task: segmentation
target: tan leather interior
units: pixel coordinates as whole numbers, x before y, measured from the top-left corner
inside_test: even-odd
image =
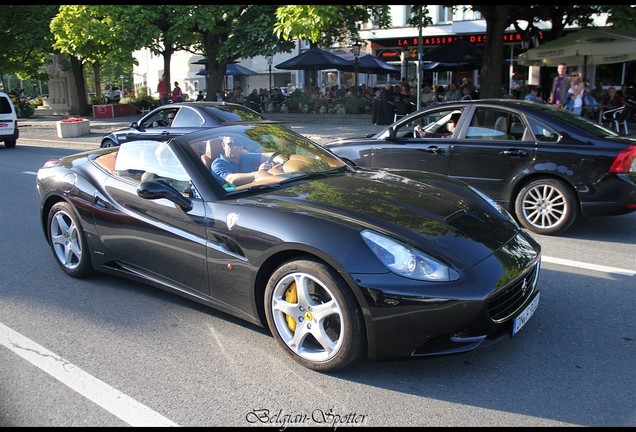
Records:
[[[95,163],[96,162],[110,172],[113,173],[115,172],[115,164],[118,152],[112,152],[114,153],[105,154],[95,159]]]

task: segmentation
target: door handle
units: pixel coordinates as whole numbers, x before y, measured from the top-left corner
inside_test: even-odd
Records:
[[[511,149],[501,152],[501,153],[506,156],[517,157],[528,157],[529,155],[525,150],[519,149]]]
[[[443,149],[433,145],[434,146],[430,146],[423,150],[430,153],[439,154],[443,154],[444,152],[444,150]]]

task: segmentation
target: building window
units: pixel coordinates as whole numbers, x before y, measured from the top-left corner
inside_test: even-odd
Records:
[[[451,21],[452,13],[452,7],[442,6],[440,5],[438,8],[438,23],[446,23]]]

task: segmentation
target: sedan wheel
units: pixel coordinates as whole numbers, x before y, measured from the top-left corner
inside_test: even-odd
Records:
[[[83,230],[78,219],[68,203],[57,203],[51,208],[48,218],[48,239],[57,262],[64,271],[71,276],[79,278],[84,277],[92,273],[92,267]]]
[[[109,139],[107,139],[102,142],[101,147],[102,148],[116,147],[117,145],[115,142]]]
[[[354,297],[339,275],[327,266],[317,262],[306,260],[299,260],[286,263],[276,270],[268,282],[265,295],[267,320],[270,330],[277,341],[293,359],[305,367],[322,372],[327,372],[339,369],[349,364],[360,356],[364,347],[361,312]]]
[[[515,201],[515,213],[520,223],[529,230],[539,234],[550,235],[559,233],[570,227],[577,217],[576,200],[571,190],[563,182],[553,179],[540,179],[529,183],[522,188]]]

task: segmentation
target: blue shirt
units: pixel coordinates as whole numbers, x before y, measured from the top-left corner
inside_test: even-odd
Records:
[[[211,172],[217,177],[225,181],[225,178],[230,174],[239,172],[244,173],[252,172],[257,170],[261,163],[262,154],[258,153],[242,153],[239,157],[238,163],[227,160],[222,153],[218,158],[214,160],[211,166]]]

